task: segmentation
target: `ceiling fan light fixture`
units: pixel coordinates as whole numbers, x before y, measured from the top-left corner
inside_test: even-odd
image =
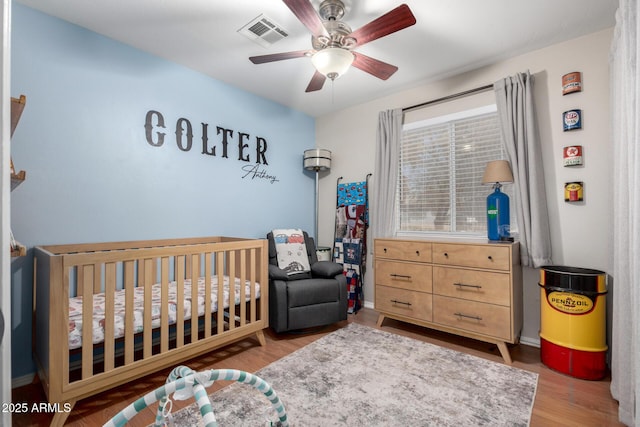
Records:
[[[354,60],[355,59],[353,53],[345,49],[336,47],[328,47],[317,52],[312,56],[311,60],[316,70],[330,79],[334,80],[347,72]]]

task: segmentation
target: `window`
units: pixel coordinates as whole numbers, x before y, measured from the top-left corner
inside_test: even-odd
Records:
[[[482,178],[487,161],[506,159],[506,153],[502,144],[495,104],[407,124],[403,128],[400,156],[397,208],[397,233],[423,232],[430,233],[458,233],[487,235],[486,198],[492,190],[491,186],[482,184]],[[502,188],[512,198],[512,184]]]

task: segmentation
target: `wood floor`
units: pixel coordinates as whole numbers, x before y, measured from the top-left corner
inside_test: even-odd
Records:
[[[581,380],[549,370],[540,361],[539,349],[521,344],[511,348],[513,366],[538,373],[539,380],[530,426],[623,426],[617,420],[618,403],[610,396],[610,378],[600,381],[589,381]],[[255,339],[247,339],[200,358],[183,363],[196,371],[208,369],[231,368],[254,372],[352,321],[376,328],[377,312],[365,308],[343,322],[313,333],[277,335],[270,331],[266,334],[267,346],[261,348]],[[79,402],[73,410],[67,421],[69,426],[100,426],[127,405],[144,394],[164,384],[169,369]],[[496,346],[386,319],[382,325],[382,329],[502,363],[502,359]],[[47,402],[41,387],[38,382],[13,390],[13,403],[28,403],[30,408],[33,403]],[[39,426],[48,425],[52,416],[46,413],[32,414],[15,414],[12,421],[14,426]],[[135,417],[129,425],[134,426],[146,426],[154,422],[155,408],[147,408]],[[183,402],[175,402],[174,410],[193,403],[193,399]],[[213,392],[229,383],[215,384],[206,390]]]

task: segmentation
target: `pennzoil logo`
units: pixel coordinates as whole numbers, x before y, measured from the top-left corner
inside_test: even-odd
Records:
[[[590,312],[593,308],[593,301],[588,297],[583,295],[563,292],[557,292],[555,291],[550,293],[547,297],[549,304],[556,309],[562,312],[570,314],[584,314]]]

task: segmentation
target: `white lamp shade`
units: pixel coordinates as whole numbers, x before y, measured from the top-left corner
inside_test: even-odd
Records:
[[[329,170],[331,165],[331,151],[324,149],[309,149],[304,151],[304,157],[303,164],[305,169],[318,171],[323,170]]]
[[[321,50],[317,52],[312,56],[311,61],[318,72],[333,80],[347,72],[354,60],[354,55],[349,51],[342,48],[330,47]]]
[[[514,181],[508,160],[497,160],[488,162],[483,176],[482,182],[483,184],[506,183],[511,183]]]

